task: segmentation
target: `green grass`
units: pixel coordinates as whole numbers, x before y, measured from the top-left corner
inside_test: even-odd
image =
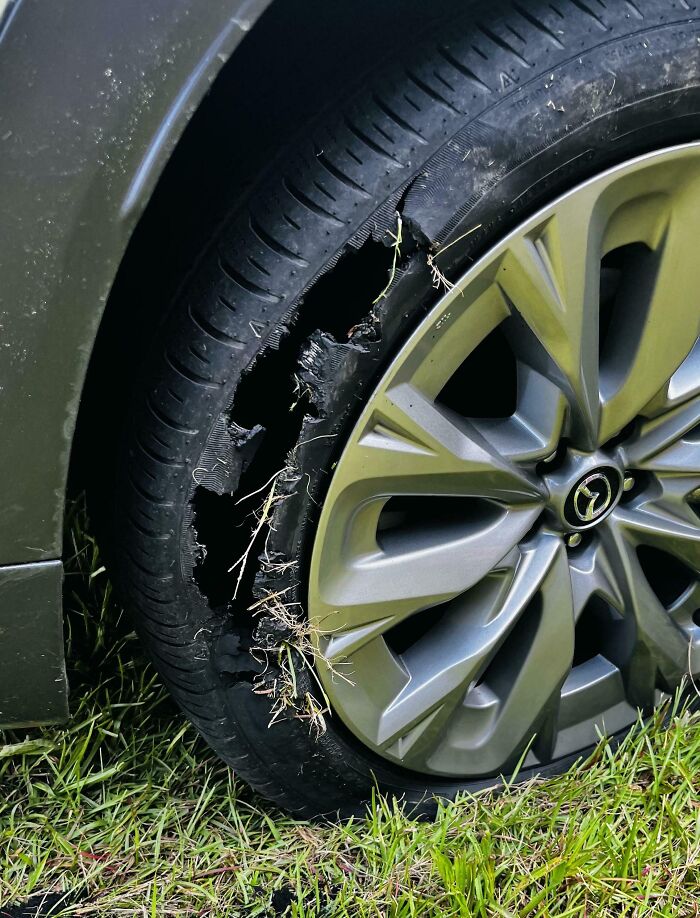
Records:
[[[698,916],[700,832],[700,735],[698,719],[677,705],[666,724],[661,717],[635,731],[615,752],[602,742],[591,759],[558,779],[508,789],[500,795],[484,793],[442,807],[435,823],[413,820],[388,802],[377,798],[363,819],[336,825],[316,825],[291,819],[257,798],[220,765],[170,703],[112,597],[93,541],[84,532],[84,518],[78,510],[73,525],[75,544],[66,584],[73,714],[68,726],[6,735],[0,750],[0,903],[7,905],[50,890],[72,893],[61,914],[248,916],[259,915],[446,916]]]

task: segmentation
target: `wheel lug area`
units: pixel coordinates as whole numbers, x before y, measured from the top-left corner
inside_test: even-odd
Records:
[[[574,548],[581,543],[580,533],[596,526],[612,512],[626,490],[635,487],[635,479],[621,465],[617,457],[604,451],[583,452],[572,448],[557,451],[557,461],[547,465],[543,459],[539,472],[548,490],[547,513],[548,523],[564,536],[569,547]]]

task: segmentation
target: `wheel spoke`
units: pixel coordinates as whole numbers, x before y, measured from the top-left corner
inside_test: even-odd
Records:
[[[634,437],[623,449],[623,460],[628,467],[645,469],[659,473],[688,474],[696,474],[700,468],[700,437],[696,431],[700,422],[700,398],[696,398],[675,408],[645,423]]]
[[[700,628],[696,623],[697,612],[700,607],[700,580],[687,590],[674,602],[669,607],[668,612],[675,623],[685,632],[690,642],[690,648],[688,656],[688,668],[692,674],[697,674],[700,670]]]
[[[691,507],[690,500],[697,506],[697,500],[694,496],[700,488],[700,472],[681,474],[675,473],[665,474],[657,474],[653,488],[654,493],[651,499],[637,502],[643,507],[658,507],[665,513],[675,519],[684,522],[687,526],[697,528],[700,524],[698,516]]]
[[[624,606],[624,599],[622,595],[613,570],[606,554],[602,549],[598,540],[593,540],[584,551],[570,560],[574,615],[577,620],[589,600],[596,595],[602,597],[618,610],[622,610]]]
[[[531,232],[513,240],[501,263],[498,279],[499,284],[534,336],[515,334],[511,338],[525,360],[543,373],[560,382],[570,401],[574,429],[582,447],[594,447],[599,423],[598,346],[599,274],[601,226],[592,216],[597,194],[591,193],[562,203],[554,216]]]
[[[529,502],[542,499],[545,492],[540,482],[497,452],[476,429],[446,409],[442,409],[410,384],[402,383],[376,399],[374,412],[358,438],[352,466],[346,471],[355,494],[363,499],[379,496],[413,495],[476,496],[507,502]]]
[[[403,383],[409,383],[431,399],[435,399],[446,384],[466,359],[491,332],[510,315],[510,308],[500,289],[493,282],[495,271],[493,267],[481,273],[470,282],[468,295],[459,287],[455,287],[444,296],[432,320],[424,324],[416,333],[410,347],[398,357],[380,387],[379,393]]]
[[[625,692],[620,669],[611,661],[604,656],[598,655],[581,666],[575,667],[568,676],[562,690],[562,701],[559,724],[560,730],[564,730],[581,722],[582,717],[589,719],[594,723],[601,712],[625,701]],[[590,741],[595,742],[597,737],[594,731]]]
[[[571,668],[574,650],[574,621],[571,582],[566,553],[560,542],[554,547],[547,544],[550,537],[543,536],[535,550],[547,555],[550,562],[547,572],[541,582],[539,617],[532,627],[532,639],[519,653],[514,680],[508,666],[494,675],[493,688],[503,703],[489,735],[475,739],[469,755],[474,755],[481,770],[488,772],[504,767],[507,761],[511,766],[537,731],[535,747],[540,760],[549,758],[555,744],[561,688]]]
[[[618,335],[605,373],[601,374],[601,426],[599,443],[603,443],[618,433],[650,404],[690,354],[700,332],[700,314],[694,306],[700,286],[700,261],[695,250],[700,233],[700,212],[697,182],[690,182],[688,187],[682,186],[674,193],[671,201],[664,201],[666,225],[657,247],[643,262],[634,289],[627,294],[635,299],[625,309],[626,323],[625,334]]]
[[[378,744],[389,746],[441,709],[441,720],[460,703],[470,686],[491,662],[501,646],[523,615],[529,611],[533,621],[528,622],[512,662],[516,672],[506,663],[504,672],[494,677],[501,703],[487,735],[464,738],[478,771],[494,771],[513,758],[527,739],[526,732],[533,726],[533,713],[539,713],[546,702],[556,696],[570,666],[573,652],[573,620],[570,583],[565,553],[560,541],[552,536],[545,536],[524,550],[511,585],[495,609],[487,605],[468,609],[468,630],[459,641],[459,622],[421,643],[411,659],[411,679],[380,717]],[[423,741],[403,751],[416,768],[428,753]],[[541,612],[535,613],[530,606],[538,593],[541,597]]]
[[[700,337],[695,343],[691,351],[681,365],[647,407],[646,414],[651,417],[667,412],[695,396],[700,394]]]
[[[616,526],[624,533],[628,541],[636,545],[645,545],[660,549],[673,555],[695,572],[700,574],[700,529],[697,524],[676,515],[660,503],[650,501],[635,507],[618,507],[614,514]],[[689,516],[693,515],[688,511]]]
[[[502,562],[533,524],[538,510],[526,509],[505,511],[493,516],[489,524],[474,529],[442,535],[415,547],[400,551],[378,551],[362,557],[341,558],[337,554],[335,564],[329,564],[321,581],[320,594],[316,597],[319,629],[329,636],[324,654],[330,661],[349,656],[365,644],[416,613],[443,604],[466,592]]]
[[[564,428],[567,406],[566,398],[558,386],[530,366],[520,363],[518,367],[518,403],[514,416],[504,419],[492,419],[474,422],[475,427],[498,454],[519,462],[532,462],[548,457],[556,450]]]
[[[628,698],[631,704],[647,709],[654,704],[658,672],[669,686],[678,684],[687,667],[688,641],[681,629],[675,624],[650,587],[638,559],[634,544],[629,538],[630,530],[625,519],[616,512],[601,528],[601,538],[610,564],[625,600],[625,614],[633,615],[636,629],[636,643],[623,670]]]

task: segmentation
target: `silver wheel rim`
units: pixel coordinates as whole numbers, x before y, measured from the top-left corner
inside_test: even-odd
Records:
[[[700,143],[638,157],[575,188],[511,233],[447,292],[398,353],[366,405],[337,463],[320,517],[311,560],[308,603],[320,679],[334,711],[364,744],[379,755],[416,772],[468,779],[506,772],[520,761],[533,766],[567,756],[629,725],[700,662],[700,520],[695,510],[700,490]],[[464,414],[444,393],[494,335],[500,335],[516,370],[512,410],[491,418]],[[483,383],[486,392],[494,377],[490,368]]]

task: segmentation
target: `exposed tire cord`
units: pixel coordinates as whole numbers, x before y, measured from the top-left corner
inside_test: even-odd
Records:
[[[288,451],[312,429],[339,431],[358,406],[358,394],[435,295],[420,247],[437,246],[466,226],[482,223],[482,230],[452,249],[444,270],[460,270],[527,209],[593,170],[670,138],[688,139],[698,121],[698,15],[691,0],[589,0],[556,0],[552,3],[463,3],[436,33],[423,36],[394,63],[379,62],[375,77],[308,128],[305,139],[271,165],[214,238],[164,322],[149,361],[148,381],[133,409],[131,430],[116,491],[112,572],[168,687],[208,743],[261,794],[299,815],[360,811],[375,780],[419,809],[431,810],[430,793],[454,795],[460,784],[433,785],[369,757],[331,718],[328,732],[318,741],[306,723],[289,716],[268,728],[270,701],[250,687],[261,666],[248,652],[255,627],[245,609],[252,599],[255,558],[251,557],[243,595],[234,606],[210,604],[195,580],[200,556],[192,503],[197,486],[230,495],[284,466]],[[343,331],[332,301],[324,307],[334,334],[317,337],[303,322],[310,288],[344,256],[393,228],[396,207],[404,214],[409,258],[402,265],[390,294],[375,312],[380,328],[355,330],[381,288],[370,289]],[[303,469],[309,451],[296,449],[294,475],[314,474],[309,494],[320,493],[334,446],[328,445]],[[294,393],[293,368],[303,354],[312,398],[290,414],[288,400]],[[304,528],[292,514],[314,510],[291,499],[278,520],[298,532]],[[282,532],[279,551],[295,551],[298,571],[308,546]],[[260,430],[255,436],[256,398],[238,396],[239,385],[255,372]],[[239,525],[248,533],[252,506],[243,506]]]

